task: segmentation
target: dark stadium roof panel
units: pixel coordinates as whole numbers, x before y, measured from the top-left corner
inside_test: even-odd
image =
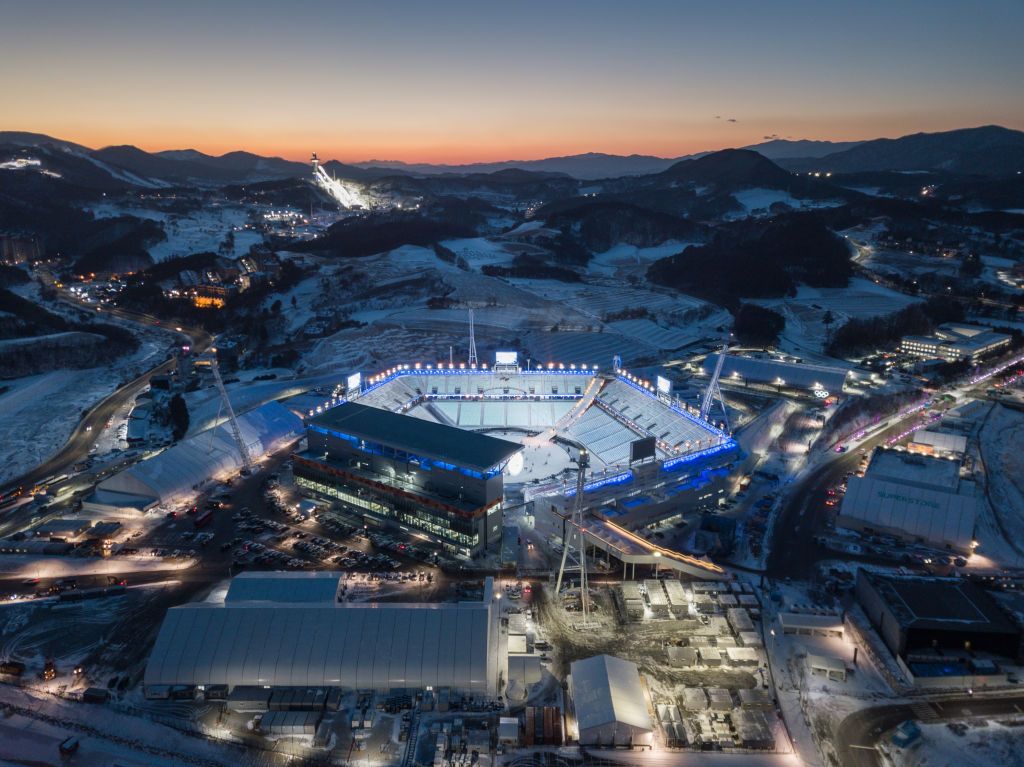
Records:
[[[486,471],[498,465],[522,449],[522,445],[486,435],[352,402],[345,402],[309,420],[313,425],[340,432],[369,441],[375,442],[433,459],[439,459],[462,467]]]

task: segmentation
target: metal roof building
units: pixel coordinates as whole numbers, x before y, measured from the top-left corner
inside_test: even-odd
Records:
[[[570,668],[570,689],[579,731],[580,745],[650,745],[653,737],[653,726],[636,664],[610,655],[601,655],[573,662]]]
[[[841,368],[783,361],[772,359],[727,355],[721,373],[721,380],[726,381],[778,385],[793,389],[822,390],[835,394],[841,393],[851,371]],[[702,371],[704,375],[711,375],[717,362],[719,354],[709,354],[702,363]]]
[[[483,434],[352,402],[345,402],[311,419],[311,427],[333,431],[423,457],[440,460],[458,466],[486,472],[500,465],[522,449],[522,445]]]
[[[893,451],[877,450],[864,477],[851,477],[836,520],[836,526],[862,531],[871,530],[910,540],[920,540],[934,546],[946,547],[963,552],[971,551],[978,508],[978,502],[972,483],[960,482],[958,462]]]
[[[855,588],[856,598],[892,654],[910,660],[917,655],[934,656],[951,649],[952,656],[939,660],[956,661],[956,655],[969,646],[972,652],[988,652],[1008,658],[1019,659],[1022,630],[1001,607],[992,595],[973,582],[960,578],[942,578],[911,576],[890,576],[859,569]]]
[[[966,435],[922,429],[915,431],[908,449],[915,452],[919,452],[927,454],[942,453],[963,455],[967,448],[967,439]]]
[[[499,634],[492,615],[493,583],[488,579],[482,602],[418,604],[315,601],[316,595],[323,596],[320,579],[310,579],[295,593],[309,597],[305,602],[241,601],[241,591],[224,603],[194,603],[168,609],[145,671],[145,686],[183,685],[326,686],[382,690],[447,686],[466,694],[496,698],[499,669]],[[253,581],[266,580],[267,595],[281,593],[269,584],[276,574],[268,574]],[[259,597],[258,586],[245,586],[246,595]]]
[[[224,602],[266,601],[271,602],[311,603],[316,602],[332,603],[336,602],[341,574],[337,572],[325,571],[299,572],[242,572],[231,580]]]

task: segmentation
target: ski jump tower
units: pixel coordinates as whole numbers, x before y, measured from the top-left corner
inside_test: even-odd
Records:
[[[311,158],[313,183],[332,196],[343,209],[365,208],[363,196],[353,187],[330,176],[324,169],[320,162],[315,151]]]

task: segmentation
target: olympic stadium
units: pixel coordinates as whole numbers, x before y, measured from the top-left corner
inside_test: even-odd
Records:
[[[618,367],[606,372],[593,365],[553,364],[537,369],[521,369],[514,354],[504,353],[494,366],[402,364],[365,378],[358,372],[348,377],[348,389],[307,414],[307,448],[295,456],[296,484],[306,493],[327,498],[370,523],[399,528],[434,541],[457,554],[474,556],[500,545],[504,508],[528,506],[538,527],[558,526],[575,496],[580,452],[587,453],[589,469],[582,487],[591,518],[602,521],[602,531],[633,537],[633,532],[706,500],[735,463],[739,447],[729,434],[674,398],[665,378],[652,383]]]

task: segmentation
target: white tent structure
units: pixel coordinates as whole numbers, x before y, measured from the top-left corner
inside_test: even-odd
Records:
[[[579,744],[591,746],[634,745],[651,745],[653,736],[653,726],[636,664],[610,655],[601,655],[573,662],[570,668],[570,691],[578,724]]]
[[[464,694],[496,698],[499,669],[499,633],[493,617],[493,583],[487,579],[483,601],[451,603],[338,603],[331,597],[317,601],[316,595],[324,596],[320,579],[307,579],[306,600],[279,602],[263,599],[189,604],[168,610],[144,673],[146,690],[169,685],[248,685],[273,687],[324,686],[379,690],[449,687]],[[281,575],[294,586],[295,581],[286,574],[263,574],[262,578],[268,582]],[[275,587],[264,596],[280,595]],[[292,596],[303,597],[301,586]]]
[[[101,482],[86,503],[92,510],[113,511],[125,509],[144,510],[161,503],[170,503],[193,494],[213,477],[236,472],[242,468],[242,461],[228,424],[222,424],[183,441],[148,460],[139,463]],[[242,438],[252,456],[260,456],[279,448],[302,434],[302,420],[278,402],[271,402],[239,416],[238,423]]]

